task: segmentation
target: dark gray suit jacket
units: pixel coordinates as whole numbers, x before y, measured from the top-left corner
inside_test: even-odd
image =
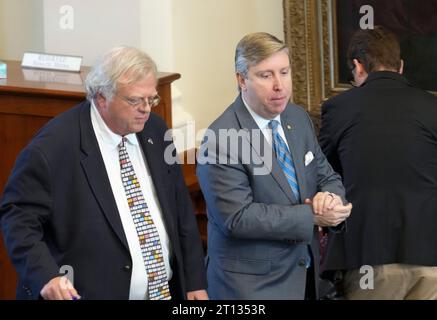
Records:
[[[244,105],[240,96],[210,127],[199,153],[197,172],[200,184],[206,200],[208,215],[208,262],[207,267],[208,291],[211,299],[303,299],[305,293],[306,271],[306,260],[309,244],[311,248],[316,275],[318,274],[319,252],[318,234],[313,222],[313,212],[311,206],[302,204],[306,198],[312,198],[319,191],[331,191],[343,197],[344,191],[340,178],[331,168],[320,149],[309,117],[303,109],[290,103],[280,117],[295,165],[301,198],[295,198],[270,146],[263,137],[257,142],[251,131],[259,128]],[[214,142],[213,132],[217,135],[224,134],[223,129],[239,129],[240,143],[237,152],[231,154],[232,147],[216,149],[219,138]],[[314,159],[305,166],[305,155],[309,159],[311,153]],[[215,161],[220,159],[222,163],[204,163]],[[271,166],[268,160],[271,155]],[[266,146],[264,153],[262,146]],[[223,163],[226,158],[228,163]]]

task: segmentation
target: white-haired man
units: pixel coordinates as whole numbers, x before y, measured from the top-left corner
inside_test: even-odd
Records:
[[[207,298],[201,241],[180,166],[167,164],[164,160],[164,151],[171,142],[163,140],[167,129],[163,120],[150,111],[158,102],[156,65],[148,55],[134,48],[120,47],[110,50],[92,70],[86,80],[88,100],[55,118],[43,128],[19,156],[5,190],[0,209],[0,215],[6,246],[19,275],[17,297],[21,299],[35,299],[41,297],[45,299],[202,299]],[[73,283],[58,274],[64,265],[75,273]]]

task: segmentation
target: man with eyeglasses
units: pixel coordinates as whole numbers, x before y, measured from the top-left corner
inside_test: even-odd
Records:
[[[87,101],[56,117],[46,125],[20,154],[5,189],[0,209],[0,215],[5,243],[19,276],[17,295],[18,299],[136,299],[140,300],[207,299],[202,245],[191,203],[179,165],[165,163],[164,150],[172,143],[163,139],[167,128],[163,120],[150,111],[159,103],[156,65],[148,55],[134,48],[118,47],[109,51],[93,68],[86,79]],[[66,276],[59,275],[62,270],[70,271]]]
[[[347,197],[354,205],[354,212],[348,220],[347,232],[340,234],[332,234],[329,240],[325,270],[345,270],[343,285],[345,296],[350,299],[437,299],[437,234],[434,229],[437,224],[437,98],[429,93],[414,87],[402,75],[403,64],[400,53],[400,47],[395,35],[386,29],[378,26],[371,30],[359,30],[352,37],[348,51],[348,61],[357,87],[326,101],[322,107],[322,124],[320,134],[321,147],[334,169],[342,175]]]

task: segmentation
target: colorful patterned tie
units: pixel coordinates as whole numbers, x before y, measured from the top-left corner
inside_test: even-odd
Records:
[[[171,298],[163,256],[159,235],[156,227],[151,216],[145,200],[138,180],[127,152],[126,145],[127,138],[123,137],[119,147],[119,153],[122,181],[126,194],[129,207],[135,226],[139,239],[141,250],[148,275],[148,294],[150,300],[170,300]]]
[[[293,193],[298,201],[300,200],[299,193],[299,189],[298,185],[294,166],[291,154],[286,144],[279,134],[278,129],[279,122],[276,120],[272,120],[269,122],[269,126],[272,130],[273,144],[277,159],[284,173],[291,188]]]

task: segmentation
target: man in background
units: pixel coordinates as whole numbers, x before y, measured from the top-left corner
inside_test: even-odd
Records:
[[[350,299],[437,299],[437,234],[434,229],[437,222],[437,98],[422,90],[412,87],[402,75],[403,63],[400,56],[399,44],[394,34],[379,26],[373,30],[358,30],[352,38],[348,50],[348,63],[357,87],[330,99],[322,107],[322,125],[320,135],[321,147],[334,169],[342,175],[347,197],[354,205],[354,212],[348,221],[347,232],[340,234],[331,234],[325,270],[346,270],[343,284],[345,296]],[[365,265],[373,266],[374,276],[369,281],[359,281],[366,275],[359,269]]]

